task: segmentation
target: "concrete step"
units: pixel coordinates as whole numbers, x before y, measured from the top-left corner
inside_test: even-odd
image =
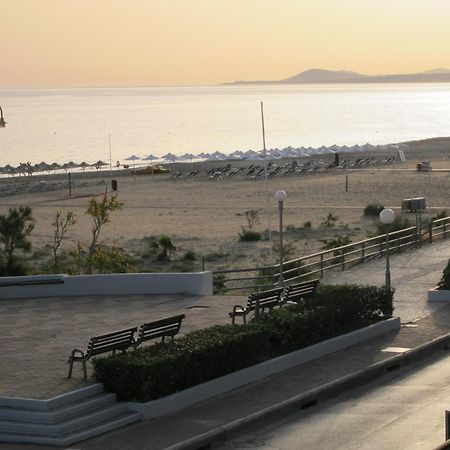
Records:
[[[28,434],[24,434],[8,432],[0,432],[0,442],[19,443],[29,443],[45,445],[66,446],[73,444],[116,429],[136,422],[140,420],[139,414],[127,412],[112,419],[108,419],[77,431],[57,436],[49,436]]]
[[[58,436],[74,432],[103,421],[114,418],[128,412],[126,403],[114,403],[111,405],[103,406],[90,411],[84,412],[77,416],[55,423],[48,424],[44,423],[31,423],[27,421],[5,420],[0,420],[0,433],[4,432],[11,433],[18,433],[26,435]]]
[[[104,407],[113,404],[116,400],[115,394],[109,393],[104,393],[91,396],[73,403],[72,402],[65,406],[60,407],[50,411],[39,411],[20,408],[0,407],[0,421],[4,420],[13,421],[19,421],[31,423],[54,424],[98,408]]]

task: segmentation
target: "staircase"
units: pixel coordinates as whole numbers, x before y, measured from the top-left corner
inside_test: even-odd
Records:
[[[98,435],[138,421],[140,420],[140,414],[129,411],[126,403],[116,401],[116,394],[104,393],[102,384],[96,384],[47,400],[39,400],[8,398],[0,398],[0,442],[23,443],[29,443],[47,445],[66,446]]]

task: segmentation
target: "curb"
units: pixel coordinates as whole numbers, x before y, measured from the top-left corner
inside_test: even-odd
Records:
[[[165,450],[199,450],[203,448],[207,448],[214,443],[222,442],[233,437],[238,433],[251,428],[262,421],[267,421],[273,418],[279,419],[283,415],[287,415],[292,412],[308,408],[316,405],[320,402],[331,398],[353,388],[361,386],[399,368],[418,361],[440,350],[449,348],[450,340],[450,333],[448,333],[418,346],[404,353],[393,356],[383,361],[371,365],[352,374],[347,375],[268,407],[244,417],[215,428],[207,432],[165,448]]]

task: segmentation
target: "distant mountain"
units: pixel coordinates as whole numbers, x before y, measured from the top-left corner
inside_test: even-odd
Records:
[[[351,71],[343,71],[345,70],[334,71],[322,69],[311,69],[300,73],[292,77],[280,80],[268,81],[236,81],[232,83],[225,83],[226,85],[235,84],[314,84],[337,83],[403,83],[426,82],[450,82],[450,70],[443,68],[438,68],[418,73],[410,74],[366,75]]]

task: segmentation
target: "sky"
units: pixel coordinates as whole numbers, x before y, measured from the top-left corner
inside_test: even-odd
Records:
[[[370,74],[385,73],[412,73],[439,67],[450,68],[450,0],[120,0],[3,0],[0,9],[0,88],[15,87],[114,86],[186,85],[213,84],[238,80],[265,80],[282,79],[311,68],[344,69]]]

